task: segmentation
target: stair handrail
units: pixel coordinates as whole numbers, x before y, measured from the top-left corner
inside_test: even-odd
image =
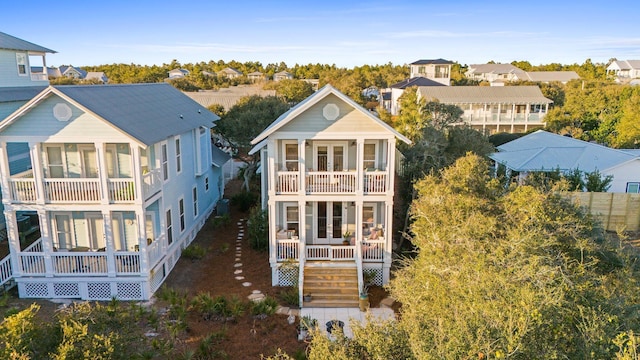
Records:
[[[13,270],[11,264],[11,256],[7,255],[5,258],[0,261],[0,286],[1,286],[13,279]]]
[[[362,261],[363,263],[362,250],[362,239],[357,239],[356,242],[356,255],[355,253],[357,271],[358,285],[358,295],[362,294],[363,289],[364,285],[363,270]]]
[[[300,239],[299,246],[299,277],[298,282],[299,294],[299,301],[300,307],[301,309],[303,304],[304,286],[304,270],[306,259],[306,248],[304,240]]]

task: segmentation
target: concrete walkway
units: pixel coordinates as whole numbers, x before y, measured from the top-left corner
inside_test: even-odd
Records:
[[[332,320],[344,321],[343,333],[348,337],[353,337],[353,333],[350,326],[350,321],[353,319],[359,321],[362,325],[366,320],[367,314],[371,314],[372,320],[387,321],[385,320],[396,319],[393,310],[389,308],[371,308],[366,312],[362,312],[357,308],[312,308],[307,307],[300,309],[300,317],[309,316],[318,321],[318,325],[323,333],[327,334],[326,323]]]

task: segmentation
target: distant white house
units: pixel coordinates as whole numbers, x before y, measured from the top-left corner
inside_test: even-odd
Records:
[[[289,72],[285,71],[280,71],[282,72],[275,73],[273,76],[273,80],[275,81],[279,81],[287,79],[293,79],[294,77],[294,75]]]
[[[588,173],[598,170],[603,176],[611,175],[613,179],[608,192],[626,193],[640,193],[640,153],[632,151],[615,149],[596,144],[539,130],[535,132],[504,144],[496,148],[499,151],[488,156],[498,164],[505,166],[508,170],[519,172],[519,176],[523,177],[532,172],[551,172],[557,169],[564,173],[577,169]]]
[[[414,87],[422,87],[420,86],[429,87],[431,86],[436,87],[440,87],[447,86],[440,82],[423,77],[413,77],[394,84],[382,91],[382,103],[385,109],[393,115],[397,115],[400,109],[399,99],[407,88]]]
[[[108,78],[104,72],[87,72],[86,76],[85,76],[84,80],[89,81],[96,80],[102,83],[108,83]]]
[[[168,72],[168,77],[169,79],[173,79],[182,78],[190,74],[190,71],[185,69],[173,69]]]
[[[555,82],[559,82],[565,84],[570,81],[580,79],[580,76],[574,71],[531,71],[529,72],[525,72],[524,75],[520,74],[516,75],[517,80],[539,82],[546,83]]]
[[[444,85],[450,85],[451,68],[454,62],[443,59],[429,59],[427,60],[419,60],[410,64],[410,78],[423,77],[435,81]]]
[[[236,69],[229,67],[226,68],[218,72],[218,76],[223,77],[229,78],[231,79],[243,76],[242,72]]]
[[[608,74],[615,76],[618,82],[627,82],[631,80],[640,78],[640,60],[623,60],[621,61],[614,61],[608,66],[606,70]]]
[[[255,82],[264,81],[268,79],[268,78],[264,73],[257,71],[247,74],[247,77],[250,81]]]
[[[516,81],[525,76],[525,71],[516,67],[511,64],[505,64],[498,63],[494,64],[472,64],[468,66],[468,70],[465,74],[466,77],[473,80],[493,82],[498,80],[505,81]]]

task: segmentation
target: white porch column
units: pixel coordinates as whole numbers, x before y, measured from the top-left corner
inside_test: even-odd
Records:
[[[19,255],[21,251],[19,233],[17,226],[16,211],[5,211],[5,217],[8,239],[11,261],[13,276],[16,277],[20,277],[22,274],[22,269]]]
[[[2,198],[4,203],[10,203],[12,199],[9,184],[10,175],[10,171],[7,151],[5,142],[0,142],[0,167]]]
[[[140,270],[141,274],[147,274],[149,271],[148,255],[147,246],[148,246],[146,238],[150,237],[146,235],[146,225],[145,214],[142,209],[136,209],[135,212],[137,225],[138,241],[139,246]]]
[[[485,134],[487,119],[487,103],[483,104],[483,122],[482,124],[483,134]]]
[[[364,139],[358,137],[357,141],[356,152],[356,196],[361,197],[364,192],[364,173],[365,169],[363,168],[364,158]]]
[[[277,175],[275,162],[276,150],[275,148],[276,144],[273,139],[269,139],[267,143],[267,158],[268,174],[269,178],[268,183],[268,192],[269,202],[275,194],[275,182],[277,179]]]
[[[299,226],[298,236],[299,238],[299,242],[302,243],[306,241],[306,201],[303,199],[299,199],[298,202],[298,212],[299,220],[298,218]]]
[[[141,170],[142,170],[140,148],[137,144],[129,144],[131,152],[132,166],[132,177],[134,184],[134,188],[135,196],[134,203],[138,205],[142,205],[144,201],[144,197],[143,184]],[[144,221],[144,213],[142,218]]]
[[[530,112],[531,104],[526,104],[525,115],[525,124],[524,131],[526,132],[528,128],[528,124],[530,115]]]
[[[383,284],[388,284],[390,277],[390,269],[392,260],[393,242],[393,201],[385,201],[385,225],[384,234],[385,244],[383,258]]]
[[[108,180],[108,171],[106,163],[104,142],[97,142],[93,145],[95,145],[96,152],[98,164],[98,173],[100,186],[102,195],[101,198],[101,205],[108,205],[110,201],[109,187]]]
[[[394,193],[395,175],[395,155],[396,141],[395,137],[387,141],[388,146],[387,149],[387,177],[388,177],[386,193],[391,195],[392,198]]]
[[[501,104],[498,104],[498,110],[496,120],[497,118],[496,125],[496,132],[500,132],[500,127],[501,109]]]
[[[515,102],[513,105],[512,103],[511,121],[511,128],[510,132],[513,133],[514,131],[514,126],[516,113],[516,107]]]
[[[356,246],[361,247],[361,242],[363,238],[362,227],[362,223],[363,203],[362,198],[358,198],[355,202],[355,220],[354,218],[355,228],[354,235],[356,240],[355,242]],[[362,261],[362,259],[357,259],[357,261]]]
[[[306,192],[306,177],[305,179],[306,173],[306,154],[305,147],[306,139],[298,139],[298,194],[303,196]],[[299,239],[302,239],[301,235]]]
[[[113,223],[111,213],[109,210],[102,210],[101,213],[103,220],[104,231],[105,237],[106,247],[107,265],[107,269],[108,277],[116,277],[116,268],[114,252],[115,252],[115,246],[113,234],[115,229],[113,227]],[[124,226],[124,224],[121,225]]]
[[[53,277],[54,273],[54,268],[53,263],[51,258],[53,251],[53,238],[51,229],[51,222],[46,211],[40,208],[37,212],[39,221],[41,240],[44,256],[45,265],[46,277]]]
[[[278,286],[278,274],[276,253],[277,249],[276,228],[276,204],[272,197],[270,197],[268,203],[269,225],[268,231],[269,247],[269,260],[272,271],[272,286]]]
[[[29,143],[31,161],[32,163],[32,167],[33,177],[35,182],[37,197],[36,204],[45,204],[46,200],[44,181],[43,161],[42,160],[40,150],[40,145],[37,143]]]

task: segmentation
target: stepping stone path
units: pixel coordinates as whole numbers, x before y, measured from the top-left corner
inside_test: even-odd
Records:
[[[235,269],[234,271],[235,279],[239,281],[245,280],[245,277],[238,275],[243,272],[241,268],[243,265],[241,261],[242,241],[244,237],[244,219],[240,219],[237,223],[238,229],[238,233],[236,241],[236,255],[234,267]],[[258,302],[263,300],[266,296],[259,290],[253,290],[251,294],[247,297],[252,301]],[[253,283],[246,281],[241,284],[245,287],[251,287]]]

